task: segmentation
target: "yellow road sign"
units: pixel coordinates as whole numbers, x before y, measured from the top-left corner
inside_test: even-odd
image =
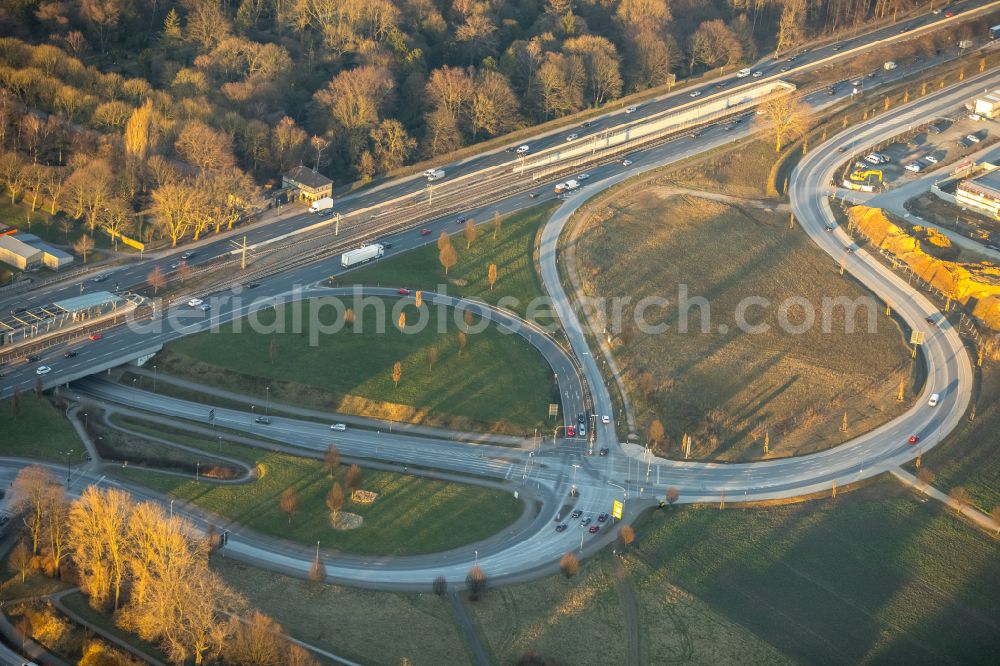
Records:
[[[615,500],[613,504],[613,510],[612,514],[615,519],[621,519],[623,510],[623,503],[617,500]]]

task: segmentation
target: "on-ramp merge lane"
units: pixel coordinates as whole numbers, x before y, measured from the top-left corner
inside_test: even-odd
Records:
[[[936,444],[959,421],[969,401],[972,375],[971,362],[954,330],[933,330],[924,346],[934,391],[944,394],[940,406],[930,411],[922,400],[898,419],[839,447],[811,455],[752,464],[709,464],[658,460],[649,466],[649,483],[645,482],[646,467],[617,452],[600,465],[592,457],[575,480],[581,488],[580,507],[588,511],[608,511],[611,500],[621,496],[615,485],[624,481],[634,494],[641,484],[648,495],[672,485],[680,489],[682,501],[717,500],[722,490],[734,501],[744,494],[750,499],[780,498],[827,489],[834,478],[841,484],[878,474],[916,456],[916,450],[904,441],[911,433],[923,433],[924,448]],[[843,246],[836,246],[822,227],[834,220],[827,199],[831,177],[840,158],[832,148],[850,134],[855,142],[879,140],[961,101],[984,86],[995,85],[1000,73],[991,72],[921,99],[835,137],[806,157],[793,174],[791,196],[798,218],[812,238],[838,262]],[[588,187],[588,192],[566,202],[544,229],[541,252],[543,278],[591,386],[597,413],[610,413],[610,397],[584,339],[581,326],[566,297],[555,269],[556,240],[567,219],[587,198],[635,173],[621,173]],[[492,579],[521,577],[555,564],[562,553],[575,548],[580,536],[573,529],[559,535],[544,527],[520,541],[478,559]],[[340,581],[383,587],[426,587],[439,574],[460,585],[473,561],[472,554],[437,565],[431,562],[413,567],[394,567],[386,561],[375,567],[362,567],[328,557],[327,574]],[[847,268],[918,328],[933,305],[863,251],[851,256]],[[228,547],[249,559],[305,575],[312,563],[310,554],[280,552],[237,540]],[[582,461],[581,457],[573,455],[553,456],[534,478],[559,493],[567,486],[568,463]],[[645,170],[679,158],[668,147],[657,161],[642,162]],[[611,434],[600,428],[597,445],[612,445]],[[436,445],[430,443],[421,451],[424,456]],[[437,455],[448,456],[451,452],[441,448]],[[555,518],[551,509],[544,518]]]

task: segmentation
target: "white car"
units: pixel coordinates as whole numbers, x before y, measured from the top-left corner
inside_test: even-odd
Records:
[[[603,415],[602,418],[602,423],[605,424],[609,424],[610,422],[610,416],[608,415]]]
[[[690,93],[689,96],[693,98],[700,96],[702,94],[700,90],[695,90]]]
[[[587,180],[591,177],[589,173],[582,173],[577,176],[577,180],[582,181]]]
[[[941,396],[937,393],[933,393],[930,397],[928,402],[928,406],[935,407],[939,402]]]
[[[335,423],[330,426],[331,431],[332,430],[339,431],[346,431],[346,425],[342,423]]]
[[[49,373],[52,369],[48,366],[43,365],[36,368],[36,375],[44,375]]]
[[[579,135],[576,133],[572,133],[567,136],[565,140],[568,142],[573,141],[577,139]]]
[[[621,161],[621,165],[626,167],[631,165],[633,163],[630,159],[624,159]]]
[[[970,134],[965,137],[969,142],[974,143],[978,143],[980,142],[980,138],[974,134]]]
[[[764,73],[760,70],[756,70],[758,71],[753,72],[752,77],[755,78],[760,78],[763,74]]]
[[[191,298],[187,303],[188,306],[192,307],[196,307],[200,306],[203,302],[202,299],[196,298]]]
[[[981,115],[977,113],[970,113],[967,118],[973,121],[978,121],[982,119]]]
[[[638,107],[635,105],[631,105],[626,108],[625,111],[626,114],[631,114],[635,112],[636,112]]]
[[[751,72],[751,68],[746,68],[739,70],[737,73],[737,77],[740,78],[744,78],[750,76]]]
[[[936,164],[940,161],[935,157],[931,155],[929,155],[924,158],[928,163],[932,164]]]
[[[903,167],[907,170],[916,173],[918,173],[923,170],[923,166],[916,162],[912,162]]]
[[[526,144],[518,147],[515,152],[519,155],[523,155],[529,152],[530,150],[530,146]]]

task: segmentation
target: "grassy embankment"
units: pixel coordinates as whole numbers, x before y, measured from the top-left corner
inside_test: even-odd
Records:
[[[901,380],[908,397],[920,378],[905,349],[902,331],[877,300],[870,301],[876,330],[868,332],[868,308],[861,307],[850,322],[843,307],[830,307],[829,332],[824,332],[824,299],[864,299],[872,294],[849,278],[839,275],[838,266],[798,229],[789,230],[789,212],[767,209],[771,202],[762,202],[772,150],[758,141],[664,172],[643,186],[606,200],[589,218],[578,245],[579,274],[590,296],[631,298],[614,349],[643,431],[656,418],[665,425],[667,436],[662,450],[677,457],[684,433],[692,437],[692,457],[716,460],[748,460],[762,458],[765,435],[769,441],[769,457],[795,455],[828,448],[888,420],[907,406],[895,400]],[[635,303],[646,295],[669,298],[670,308],[646,311],[647,322],[669,326],[664,333],[642,333],[631,317]],[[747,297],[764,298],[770,305],[746,308],[747,323],[770,326],[766,333],[741,333],[736,313]],[[701,189],[746,197],[748,201],[724,202],[674,193],[677,187]],[[679,307],[683,285],[690,299],[707,298],[708,310],[693,305],[688,311],[688,333],[680,332]],[[795,298],[784,311],[793,327],[806,322],[811,311],[816,322],[802,333],[785,333],[781,325],[782,302]],[[709,312],[709,326],[703,333],[702,312]],[[848,429],[841,431],[846,412]]]
[[[65,462],[66,457],[64,452],[72,450],[79,454],[83,453],[83,446],[65,415],[46,398],[38,399],[33,392],[20,394],[20,414],[15,416],[11,397],[0,402],[0,456],[36,458],[44,460]]]
[[[429,553],[457,547],[491,536],[513,522],[520,513],[520,504],[508,493],[472,485],[375,470],[364,469],[363,489],[378,493],[378,499],[368,505],[351,502],[347,491],[342,511],[358,514],[363,518],[363,525],[355,530],[339,531],[331,527],[325,499],[335,479],[345,486],[346,465],[341,465],[333,480],[324,471],[320,461],[228,442],[221,448],[225,455],[242,460],[256,469],[257,479],[246,483],[223,484],[132,468],[116,468],[109,472],[201,507],[265,534],[310,545],[320,541],[324,550],[379,555],[403,555]],[[280,509],[279,500],[283,491],[290,486],[296,490],[301,504],[290,520]],[[204,440],[200,447],[211,453],[218,451],[218,443]],[[197,446],[198,437],[189,437],[185,444]]]
[[[494,224],[492,220],[477,220],[477,239],[469,247],[461,227],[456,227],[451,239],[459,260],[446,274],[438,259],[439,252],[436,242],[417,248],[402,255],[349,273],[341,281],[350,284],[378,284],[447,292],[454,296],[480,299],[494,305],[504,299],[503,306],[523,316],[531,300],[544,294],[540,277],[535,268],[535,245],[537,235],[555,207],[552,203],[538,206],[501,218],[501,226],[494,240]],[[491,290],[487,280],[490,263],[497,265],[497,281]],[[551,319],[538,319],[539,324],[549,324]]]
[[[408,325],[405,335],[396,328],[397,316],[388,313],[385,333],[376,332],[372,308],[356,311],[362,333],[354,333],[351,327],[337,333],[319,335],[319,346],[309,346],[310,319],[305,316],[304,333],[253,333],[245,320],[238,334],[228,325],[218,333],[197,334],[174,343],[156,360],[160,371],[204,383],[263,397],[265,386],[271,386],[270,399],[277,403],[308,405],[343,412],[432,425],[523,434],[544,423],[552,388],[550,369],[543,359],[519,337],[502,334],[492,326],[481,333],[468,333],[466,350],[459,349],[454,315],[448,311],[446,330],[438,332],[436,311],[431,310],[430,325],[415,331],[418,313],[412,303],[403,309]],[[434,243],[352,273],[341,282],[408,286],[412,289],[435,289],[446,283],[448,293],[496,302],[503,297],[517,299],[510,309],[523,313],[529,302],[543,292],[532,260],[535,238],[551,207],[541,206],[503,219],[495,240],[493,222],[481,224],[471,249],[461,232],[452,241],[460,260],[446,278],[438,260],[438,250]],[[497,264],[497,281],[491,291],[487,281],[489,263]],[[392,380],[393,363],[402,363],[402,379],[396,387]],[[265,327],[272,325],[275,314],[268,312],[258,318]],[[435,348],[439,360],[430,368],[427,349]],[[324,322],[333,317],[332,308],[323,314]],[[385,299],[389,311],[396,300]]]

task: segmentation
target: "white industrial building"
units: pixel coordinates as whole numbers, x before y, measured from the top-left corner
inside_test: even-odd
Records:
[[[958,186],[956,190],[956,202],[963,207],[985,214],[1000,221],[1000,170],[995,170],[978,177],[964,180]]]
[[[0,261],[8,264],[18,269],[24,270],[43,264],[42,251],[18,239],[13,235],[2,235],[0,239]]]
[[[22,242],[33,247],[42,253],[42,265],[53,270],[58,270],[74,262],[74,257],[70,254],[57,248],[53,247],[34,234],[24,233],[18,233],[17,238]]]
[[[974,112],[982,117],[991,119],[1000,117],[1000,89],[991,92],[977,99],[976,98]]]

